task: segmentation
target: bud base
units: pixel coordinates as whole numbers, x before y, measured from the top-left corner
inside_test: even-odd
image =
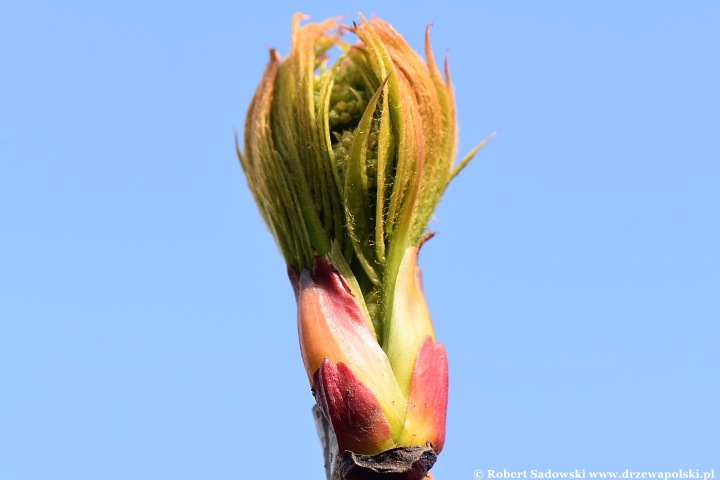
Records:
[[[331,424],[327,420],[319,407],[316,404],[313,408],[313,414],[323,450],[327,480],[412,480],[433,479],[429,472],[437,459],[437,455],[430,446],[422,447],[413,446],[405,447],[396,447],[374,455],[360,455],[346,450],[341,457],[338,451],[337,441]]]

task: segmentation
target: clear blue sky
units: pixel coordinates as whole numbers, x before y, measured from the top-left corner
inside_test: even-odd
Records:
[[[293,295],[280,257],[253,204],[233,150],[233,129],[242,127],[246,109],[272,45],[287,54],[292,13],[301,10],[318,20],[339,14],[378,13],[420,49],[425,24],[430,21],[436,57],[448,50],[458,106],[461,155],[496,128],[500,133],[451,186],[430,227],[439,233],[422,251],[425,286],[438,337],[449,351],[451,384],[447,444],[434,471],[438,480],[470,479],[476,469],[639,470],[720,469],[720,6],[717,2],[376,2],[126,2],[30,2],[7,0],[0,2],[0,480],[107,480],[280,478],[323,479],[321,454],[310,412],[313,402],[298,352]],[[278,472],[283,461],[296,468]]]

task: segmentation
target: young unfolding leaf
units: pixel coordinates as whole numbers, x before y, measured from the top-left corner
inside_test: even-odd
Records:
[[[453,168],[458,141],[454,99],[446,59],[443,76],[432,55],[427,27],[424,61],[389,24],[375,17],[344,27],[336,19],[301,25],[302,14],[293,18],[291,52],[283,60],[274,50],[249,108],[245,124],[244,154],[236,147],[251,192],[286,261],[298,304],[298,331],[303,362],[318,404],[335,431],[340,448],[363,456],[399,451],[405,446],[425,459],[408,465],[424,465],[423,476],[444,445],[447,396],[447,362],[444,347],[437,343],[422,289],[417,257],[430,218],[450,180],[462,169],[487,139]],[[327,67],[327,52],[336,45],[342,51],[338,59]],[[346,43],[340,38],[349,33],[358,37],[355,44]]]

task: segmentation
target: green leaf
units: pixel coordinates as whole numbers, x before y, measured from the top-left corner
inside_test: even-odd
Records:
[[[368,215],[370,208],[366,163],[367,151],[367,140],[373,115],[378,101],[390,74],[389,73],[368,103],[357,129],[357,133],[350,148],[350,152],[345,179],[345,185],[343,199],[346,211],[346,217],[348,232],[359,261],[370,280],[376,285],[381,285],[380,277],[375,267],[376,263],[375,253],[370,242],[374,232],[373,226]]]

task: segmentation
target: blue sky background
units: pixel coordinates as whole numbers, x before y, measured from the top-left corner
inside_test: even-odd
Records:
[[[317,2],[26,2],[7,0],[0,2],[0,480],[324,478],[320,450],[310,412],[313,403],[297,347],[294,300],[280,255],[256,211],[233,150],[233,128],[242,128],[246,109],[267,60],[268,45],[288,53],[291,14],[301,10],[318,20],[339,14],[378,13],[420,49],[425,24],[431,21],[435,55],[448,51],[458,106],[461,155],[494,129],[500,132],[451,186],[430,227],[439,233],[421,252],[425,288],[439,338],[449,351],[451,383],[447,444],[434,471],[438,480],[472,478],[475,469],[637,470],[720,469],[720,6],[717,2]]]

